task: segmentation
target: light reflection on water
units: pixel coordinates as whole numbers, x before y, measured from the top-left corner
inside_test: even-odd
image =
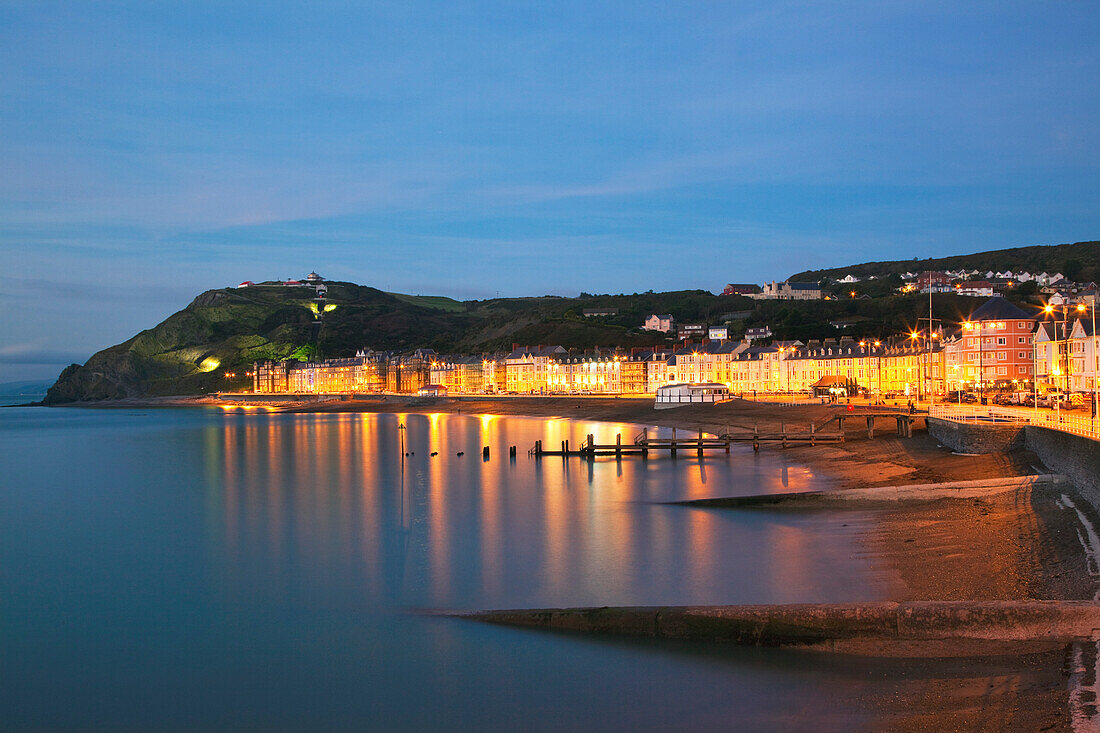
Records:
[[[414,610],[586,605],[833,601],[879,598],[884,582],[867,564],[856,540],[869,515],[715,511],[656,504],[675,499],[820,488],[823,480],[775,452],[641,457],[533,460],[526,452],[537,438],[554,447],[566,438],[575,447],[591,432],[602,442],[632,442],[637,426],[510,417],[403,414],[290,415],[196,410],[13,410],[0,412],[0,621],[0,718],[15,727],[213,727],[593,727],[718,727],[774,721],[775,710],[804,711],[819,726],[845,671],[808,672],[802,660],[738,650],[705,655],[681,654],[666,645],[596,641],[515,631],[420,615]],[[705,710],[694,707],[699,695],[709,696]]]
[[[400,606],[454,608],[631,603],[715,603],[747,601],[832,600],[847,595],[852,585],[827,571],[837,562],[848,563],[850,527],[838,528],[831,521],[763,512],[737,513],[662,506],[654,502],[735,494],[808,489],[822,485],[810,470],[736,448],[732,454],[602,458],[592,461],[558,457],[530,458],[526,451],[538,439],[556,447],[565,439],[575,447],[590,433],[601,443],[632,442],[637,426],[607,423],[430,414],[257,415],[249,413],[207,425],[206,477],[217,481],[219,490],[208,492],[208,517],[218,517],[207,535],[225,542],[220,556],[230,589],[257,583],[256,593],[293,593],[286,581],[303,582],[316,592],[329,583],[356,587],[366,607]],[[314,571],[288,577],[287,563]],[[483,462],[480,447],[490,446],[491,459]],[[517,446],[517,459],[507,457],[510,445]]]

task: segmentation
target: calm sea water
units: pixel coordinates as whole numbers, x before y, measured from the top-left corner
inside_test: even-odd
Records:
[[[423,614],[422,610],[592,605],[836,601],[880,598],[885,587],[856,542],[870,515],[703,510],[652,503],[672,499],[821,488],[825,480],[774,451],[671,459],[534,460],[525,453],[535,440],[632,439],[637,426],[489,416],[423,415],[287,415],[202,409],[145,411],[6,408],[0,416],[0,725],[11,728],[180,729],[424,729],[763,728],[800,721],[819,729],[850,725],[860,717],[845,697],[876,674],[824,656],[639,640],[602,640],[509,629]],[[482,462],[481,446],[491,445],[492,459]],[[520,448],[516,461],[506,457],[509,444]]]

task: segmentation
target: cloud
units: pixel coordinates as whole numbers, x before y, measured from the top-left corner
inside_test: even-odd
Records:
[[[39,343],[21,343],[0,347],[0,364],[45,365],[56,365],[76,363],[83,363],[88,359],[89,355],[85,353],[65,351],[45,348]]]

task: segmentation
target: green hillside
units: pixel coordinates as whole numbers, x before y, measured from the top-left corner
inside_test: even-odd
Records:
[[[671,336],[639,329],[650,313],[671,313],[679,323],[729,324],[732,338],[739,338],[748,327],[769,325],[778,339],[804,339],[842,336],[884,338],[909,330],[927,310],[927,297],[918,296],[802,302],[753,300],[739,296],[716,296],[705,291],[591,295],[569,298],[550,296],[459,302],[444,298],[392,294],[350,283],[329,282],[326,300],[313,300],[313,289],[264,286],[210,290],[158,325],[92,356],[85,365],[70,365],[48,391],[47,403],[175,394],[194,394],[248,386],[247,372],[255,360],[347,357],[364,347],[382,351],[405,351],[428,346],[441,353],[480,353],[510,350],[512,344],[560,344],[568,348],[627,347],[671,344]],[[982,300],[936,295],[936,314],[948,321],[961,320]],[[618,314],[608,317],[583,317],[584,309],[617,308]]]
[[[805,271],[791,275],[789,279],[795,281],[838,280],[849,274],[862,278],[872,275],[880,277],[910,272],[953,270],[961,269],[987,271],[1028,271],[1035,274],[1045,271],[1050,273],[1061,272],[1070,279],[1084,282],[1100,280],[1100,241],[1087,241],[1069,244],[1029,246],[938,258],[872,262],[828,269]]]

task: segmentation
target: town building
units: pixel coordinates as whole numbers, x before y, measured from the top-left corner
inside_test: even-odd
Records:
[[[675,320],[671,314],[653,314],[647,317],[643,326],[644,330],[658,331],[666,333],[675,330]]]
[[[740,284],[730,283],[724,287],[721,294],[724,296],[734,295],[753,296],[759,293],[761,289],[757,284]]]
[[[820,284],[813,282],[795,282],[785,281],[781,283],[774,281],[765,284],[761,292],[749,296],[756,299],[773,300],[820,300],[823,296]]]
[[[618,315],[618,308],[611,307],[607,308],[600,308],[584,309],[582,313],[584,317],[609,317]]]
[[[945,338],[946,376],[949,390],[964,389],[1010,388],[1014,385],[1031,384],[1034,377],[1034,357],[1032,343],[1037,315],[1025,311],[1003,298],[991,298],[970,314],[959,330]]]
[[[953,292],[953,278],[945,272],[933,271],[920,273],[916,278],[915,289],[922,293],[930,293]]]
[[[984,297],[989,297],[994,295],[994,284],[987,281],[965,281],[960,283],[956,283],[954,287],[956,294],[961,296]]]
[[[678,325],[676,329],[677,339],[681,341],[687,339],[703,339],[707,331],[707,327],[703,324],[696,323],[694,324],[686,324]]]

